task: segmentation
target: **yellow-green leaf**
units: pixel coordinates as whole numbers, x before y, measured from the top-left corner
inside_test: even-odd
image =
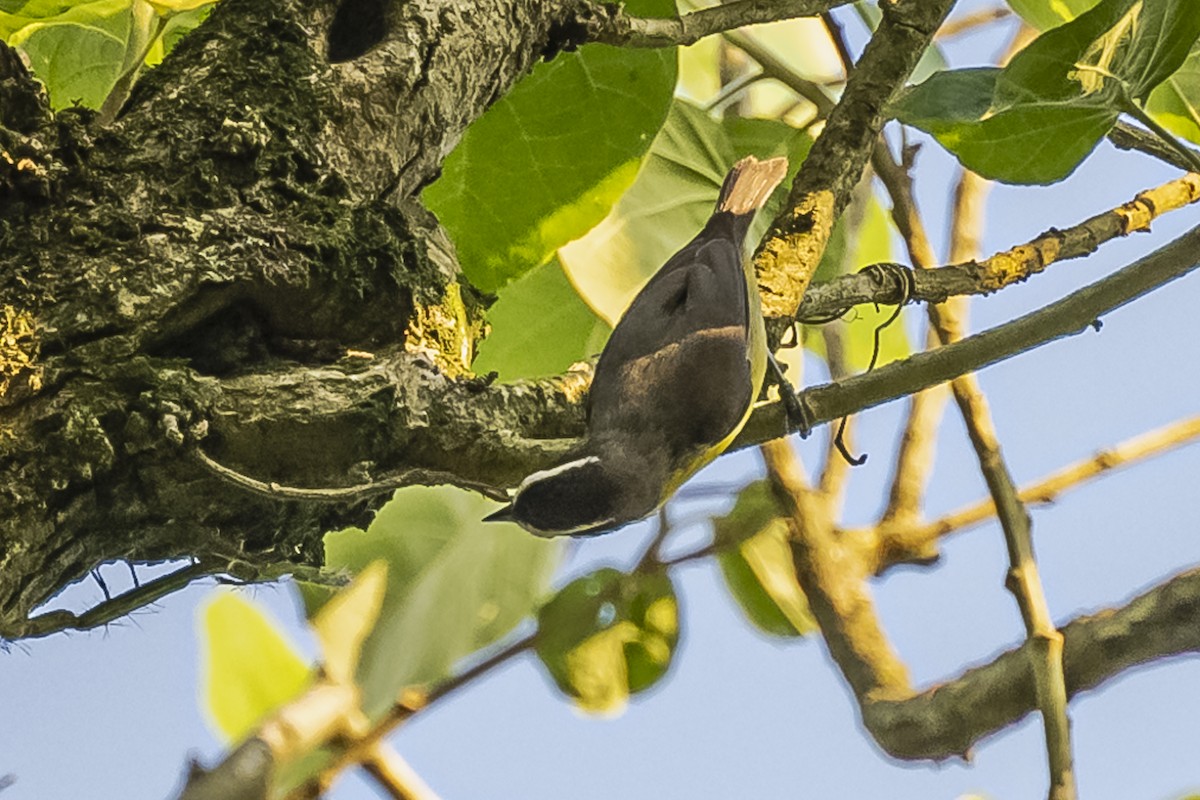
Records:
[[[287,640],[276,623],[263,611],[236,592],[223,590],[217,593],[200,611],[202,662],[202,694],[204,710],[213,729],[230,742],[237,742],[253,731],[264,717],[300,695],[310,682],[313,670]]]
[[[348,683],[352,681],[358,665],[363,641],[374,627],[379,615],[387,585],[387,563],[381,559],[373,562],[356,577],[354,581],[325,603],[310,623],[322,646],[322,664],[327,675],[334,683]]]

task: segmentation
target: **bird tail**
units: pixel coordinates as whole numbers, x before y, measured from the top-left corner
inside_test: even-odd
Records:
[[[717,211],[730,213],[736,216],[752,214],[764,205],[774,189],[786,175],[788,164],[787,158],[781,157],[760,161],[753,156],[747,156],[735,164],[725,178],[717,203]]]

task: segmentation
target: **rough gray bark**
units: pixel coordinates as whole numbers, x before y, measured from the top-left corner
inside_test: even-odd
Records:
[[[383,40],[359,58],[330,64],[327,37],[337,4],[331,0],[228,0],[139,85],[114,124],[104,129],[83,109],[52,114],[13,52],[0,45],[0,320],[4,328],[0,367],[0,638],[37,632],[26,620],[34,608],[99,563],[117,558],[144,561],[193,556],[212,568],[267,574],[290,562],[320,563],[322,533],[362,519],[381,500],[320,503],[268,499],[221,480],[198,463],[193,447],[255,477],[297,485],[350,485],[413,466],[452,473],[466,482],[505,486],[533,459],[553,457],[580,428],[585,373],[535,385],[490,388],[467,375],[485,301],[461,279],[449,240],[415,198],[467,125],[544,54],[557,50],[554,5],[530,0],[411,0],[350,24]],[[550,442],[516,442],[514,431]]]

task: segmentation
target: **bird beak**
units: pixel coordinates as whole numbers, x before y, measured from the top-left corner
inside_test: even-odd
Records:
[[[500,522],[504,521],[509,522],[513,521],[513,508],[511,503],[504,506],[495,512],[485,517],[482,521],[487,522]]]

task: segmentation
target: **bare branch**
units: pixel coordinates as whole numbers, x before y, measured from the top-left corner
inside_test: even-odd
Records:
[[[1140,193],[1128,202],[1064,230],[1051,229],[1034,239],[979,262],[970,262],[916,272],[912,300],[937,303],[956,295],[989,293],[1026,279],[1056,262],[1091,255],[1105,242],[1138,231],[1147,230],[1154,219],[1167,212],[1185,207],[1200,200],[1200,175],[1190,174]],[[861,272],[812,286],[806,294],[796,316],[800,320],[823,317],[860,303],[894,303],[900,295],[900,286],[889,283],[883,284],[875,277]]]
[[[309,797],[314,790],[329,784],[336,775],[349,766],[369,760],[376,747],[388,733],[412,717],[450,694],[533,647],[534,636],[526,636],[516,640],[460,673],[431,687],[411,687],[402,691],[393,706],[370,729],[350,743],[321,774],[295,790],[288,796],[289,800]]]
[[[215,475],[248,491],[273,499],[310,500],[325,502],[356,502],[414,485],[430,485],[449,484],[472,490],[492,499],[508,501],[508,495],[503,488],[462,478],[453,472],[416,468],[407,468],[393,475],[366,483],[345,487],[321,488],[303,488],[287,486],[273,481],[262,481],[245,475],[214,460],[197,447],[193,452],[196,459]]]
[[[1192,162],[1187,159],[1176,149],[1168,146],[1161,138],[1123,121],[1118,121],[1107,137],[1118,149],[1137,150],[1190,173],[1193,169]]]
[[[971,32],[980,27],[1010,18],[1013,13],[1011,9],[1003,5],[999,5],[990,8],[986,8],[961,14],[947,20],[938,31],[935,36],[935,40],[941,41]]]
[[[655,48],[692,44],[708,36],[748,26],[817,15],[831,8],[846,4],[851,0],[735,0],[671,18],[646,18],[629,15],[621,4],[611,4],[586,0],[575,0],[566,4],[575,21],[586,28],[585,40],[626,47]]]
[[[28,620],[21,634],[22,638],[34,638],[69,630],[88,630],[111,623],[163,598],[167,595],[184,588],[194,581],[213,572],[212,566],[196,563],[181,568],[173,572],[137,586],[128,591],[106,600],[80,614],[60,609],[35,616]]]
[[[1181,420],[1100,451],[1089,458],[1078,461],[1035,481],[1019,491],[1019,498],[1025,504],[1048,505],[1054,502],[1065,492],[1117,469],[1123,468],[1190,443],[1200,437],[1200,416]],[[992,518],[996,512],[992,499],[984,499],[972,505],[959,509],[931,522],[893,530],[889,534],[904,543],[899,549],[925,550],[943,536],[968,529]],[[885,570],[889,565],[884,558],[879,567]]]
[[[1036,708],[1034,680],[1029,667],[1033,643],[1027,641],[1018,648],[1003,653],[985,665],[968,670],[958,678],[930,688],[905,702],[881,701],[863,707],[865,725],[889,754],[902,759],[943,759],[966,755],[975,742],[987,735],[1015,723]],[[1135,667],[1165,658],[1200,651],[1200,567],[1186,571],[1119,607],[1082,616],[1062,626],[1064,675],[1068,698],[1087,691]]]
[[[950,385],[977,455],[982,472],[997,509],[1011,561],[1007,586],[1016,597],[1031,645],[1031,670],[1035,677],[1036,694],[1043,721],[1050,774],[1050,800],[1073,800],[1076,796],[1069,722],[1062,664],[1062,637],[1052,622],[1034,556],[1030,520],[1002,455],[988,406],[974,372],[957,377]],[[917,209],[908,170],[892,161],[890,151],[881,147],[876,149],[875,164],[894,202],[893,215],[907,243],[914,264],[927,270],[933,266],[934,256]],[[952,304],[932,304],[927,307],[930,325],[936,331],[941,347],[961,340],[966,332],[966,304],[960,300]],[[959,242],[960,256],[975,257],[970,242],[979,240],[974,231],[967,230],[967,241]],[[955,210],[964,210],[971,198],[963,194],[961,182]]]
[[[438,795],[429,787],[403,758],[384,742],[380,741],[376,743],[362,763],[364,769],[392,800],[438,800]]]
[[[921,507],[925,486],[932,471],[938,427],[947,395],[944,388],[936,387],[913,395],[897,455],[888,503],[880,519],[881,545],[895,557],[911,544],[912,540],[891,535],[892,528],[898,523],[915,520]],[[963,171],[956,186],[951,226],[950,258],[953,262],[977,259],[984,217],[984,204],[989,182],[968,171]],[[951,298],[937,308],[944,325],[952,325],[965,333],[965,316],[967,312],[965,298]],[[933,542],[925,541],[907,554],[912,558],[927,559],[933,555]],[[937,334],[931,328],[927,336],[927,349],[940,345]]]
[[[861,705],[884,699],[902,700],[912,694],[908,670],[894,650],[881,626],[866,582],[859,550],[849,546],[836,534],[824,504],[807,485],[789,440],[777,440],[761,446],[769,477],[789,525],[793,556],[798,578],[830,651]]]
[[[1016,598],[1029,640],[1030,670],[1034,677],[1035,695],[1042,718],[1050,773],[1049,800],[1073,800],[1076,794],[1063,662],[1063,638],[1052,621],[1034,554],[1030,517],[1020,498],[1010,472],[1003,458],[990,413],[974,373],[957,378],[951,385],[979,461],[980,467],[996,507],[1008,550],[1010,565],[1006,585]]]
[[[815,106],[817,118],[826,118],[835,106],[835,102],[826,89],[819,84],[800,75],[784,60],[777,57],[768,49],[749,36],[738,33],[726,33],[724,38],[760,65],[763,75],[778,81]]]

